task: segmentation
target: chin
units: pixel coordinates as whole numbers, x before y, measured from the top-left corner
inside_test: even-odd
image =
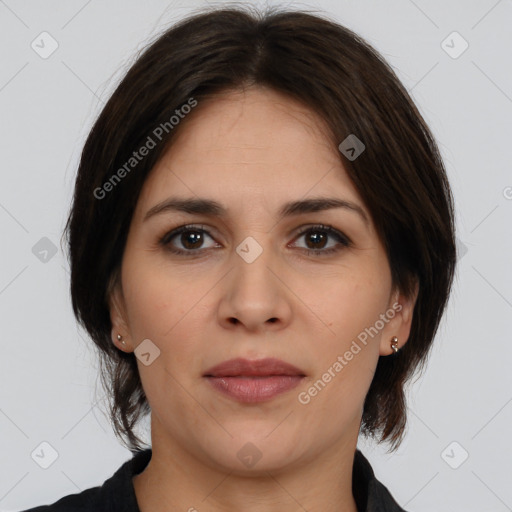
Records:
[[[294,436],[288,435],[284,429],[278,435],[276,431],[269,436],[278,423],[273,423],[270,429],[266,424],[263,435],[260,428],[256,429],[249,427],[237,430],[240,434],[231,438],[226,435],[222,434],[222,438],[210,439],[204,448],[203,457],[206,452],[213,465],[220,467],[225,471],[240,475],[249,475],[253,476],[264,475],[268,476],[267,472],[273,472],[278,471],[297,461],[300,456]]]

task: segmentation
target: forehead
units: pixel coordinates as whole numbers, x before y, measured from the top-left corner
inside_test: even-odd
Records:
[[[258,142],[266,147],[287,145],[305,137],[312,138],[312,142],[328,145],[327,127],[323,120],[312,109],[277,91],[264,87],[253,87],[242,91],[226,91],[200,103],[184,124],[183,130],[179,131],[175,143],[181,138],[181,143],[200,137],[203,145],[227,146],[235,142],[244,143],[249,146],[258,147]],[[282,138],[275,138],[275,133],[283,131]]]
[[[224,198],[228,201],[242,202],[259,197],[263,200],[293,200],[306,195],[338,191],[347,199],[358,200],[359,196],[343,167],[339,153],[329,137],[327,125],[314,111],[289,97],[267,88],[258,87],[242,91],[225,92],[198,105],[179,127],[171,146],[154,167],[145,182],[139,201],[142,210],[163,199],[171,193]]]

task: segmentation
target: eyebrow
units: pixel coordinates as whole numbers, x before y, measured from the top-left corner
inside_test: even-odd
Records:
[[[184,198],[170,197],[149,209],[145,215],[143,221],[160,214],[172,211],[178,211],[190,214],[200,214],[208,216],[225,218],[228,212],[226,208],[216,201],[203,198]],[[352,202],[338,198],[322,197],[289,202],[284,204],[278,213],[280,219],[297,215],[317,212],[337,208],[343,208],[358,214],[368,226],[369,222],[368,216],[360,206]]]

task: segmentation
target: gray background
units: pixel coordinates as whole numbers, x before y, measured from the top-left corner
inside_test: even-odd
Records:
[[[131,454],[119,445],[105,416],[95,357],[85,335],[76,328],[68,294],[69,273],[60,244],[81,146],[95,116],[138,50],[170,24],[204,3],[152,0],[146,2],[82,0],[28,2],[0,0],[0,140],[1,148],[0,226],[2,237],[0,269],[1,358],[0,363],[0,511],[13,511],[41,504],[104,482]],[[367,39],[387,58],[411,93],[438,140],[448,171],[456,201],[459,262],[453,293],[426,371],[410,388],[409,427],[404,443],[395,454],[362,439],[359,446],[373,464],[377,475],[404,508],[413,511],[512,511],[512,445],[511,441],[512,395],[510,318],[512,311],[511,239],[512,197],[511,149],[512,91],[512,4],[511,0],[451,1],[313,1],[288,5],[319,8]],[[30,456],[44,441],[52,445],[59,457],[45,470]],[[45,60],[31,46],[32,42],[51,50],[50,39],[41,40],[43,30],[58,42],[58,49]],[[466,40],[470,47],[460,55]]]

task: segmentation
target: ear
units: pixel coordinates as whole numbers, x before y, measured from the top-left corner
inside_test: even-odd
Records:
[[[389,320],[383,329],[380,344],[380,355],[389,355],[394,354],[391,344],[391,340],[395,335],[398,339],[398,349],[402,348],[409,338],[412,323],[413,313],[417,298],[419,289],[418,281],[416,279],[413,291],[409,297],[395,289],[391,294],[387,312],[385,314]]]
[[[112,340],[116,347],[125,352],[129,352],[133,350],[129,334],[130,331],[127,319],[124,297],[121,285],[121,279],[116,275],[111,278],[108,288],[108,302],[112,327],[111,336]],[[122,340],[120,340],[116,337],[121,334]]]

